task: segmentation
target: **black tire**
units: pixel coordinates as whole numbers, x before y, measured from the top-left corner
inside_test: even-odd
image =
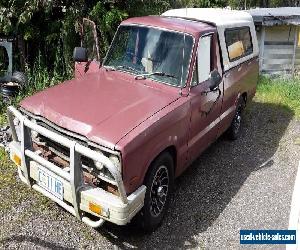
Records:
[[[19,84],[22,89],[27,83],[27,79],[26,75],[22,72],[16,71],[12,74],[11,81]]]
[[[158,156],[151,165],[144,182],[147,188],[145,196],[144,205],[139,215],[138,221],[140,225],[144,231],[149,232],[154,231],[161,223],[164,217],[169,205],[170,199],[170,195],[172,191],[174,179],[174,162],[172,157],[169,153],[165,152]]]
[[[1,95],[9,98],[10,97],[16,97],[14,96],[18,95],[19,91],[19,86],[17,85],[8,85],[4,84],[0,87],[0,91]]]
[[[240,130],[242,122],[242,114],[246,104],[244,98],[242,97],[240,97],[237,105],[235,114],[231,124],[228,130],[228,136],[230,140],[237,140],[240,134]]]

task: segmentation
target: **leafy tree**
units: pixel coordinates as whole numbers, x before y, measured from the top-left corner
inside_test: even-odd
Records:
[[[227,3],[227,1],[225,0],[212,0],[214,1],[206,0],[177,0],[179,1],[174,1],[174,2],[172,6],[176,7],[174,8],[181,7],[198,7],[205,8],[222,7],[226,7]]]
[[[295,6],[293,7],[299,6],[299,2],[300,3],[298,0],[287,0],[289,1],[283,0],[229,0],[228,3],[228,5],[234,8],[239,9],[246,9],[258,7],[265,8],[284,7],[291,6]]]
[[[114,35],[114,33],[117,28],[119,23],[123,20],[127,18],[128,16],[127,12],[119,8],[118,7],[118,6],[113,4],[109,2],[103,1],[105,2],[98,2],[92,7],[90,12],[89,13],[89,17],[97,24],[98,30],[100,34],[100,38],[102,42],[101,51],[102,56],[107,49]]]
[[[7,36],[16,37],[18,48],[18,58],[21,58],[21,65],[24,69],[25,65],[31,67],[38,57],[50,70],[54,70],[59,74],[63,74],[68,66],[72,64],[72,52],[74,47],[79,45],[80,39],[78,32],[78,28],[83,17],[88,17],[96,22],[100,38],[101,50],[101,54],[104,55],[120,22],[125,19],[132,16],[153,15],[158,15],[170,8],[199,7],[224,7],[229,5],[234,8],[241,9],[255,7],[298,6],[298,0],[190,0],[129,0],[125,1],[121,0],[79,0],[75,1],[71,0],[0,0],[0,36]]]

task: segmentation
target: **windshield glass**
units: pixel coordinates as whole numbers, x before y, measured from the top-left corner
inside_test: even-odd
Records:
[[[181,33],[146,27],[134,26],[120,26],[115,38],[108,53],[104,66],[108,66],[118,70],[119,69],[124,70],[137,75],[148,74],[147,77],[176,86],[180,86],[185,84],[193,43],[193,39],[191,35],[185,35]]]

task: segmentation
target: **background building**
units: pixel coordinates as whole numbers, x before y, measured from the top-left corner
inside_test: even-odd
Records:
[[[250,9],[248,11],[253,17],[255,23],[260,51],[260,70],[262,73],[273,74],[292,74],[300,72],[300,39],[299,35],[300,13],[300,7],[284,7],[280,8],[266,8]]]

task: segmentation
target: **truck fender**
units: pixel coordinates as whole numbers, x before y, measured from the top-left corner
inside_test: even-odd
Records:
[[[176,152],[177,152],[177,150],[176,146],[172,144],[168,144],[168,146],[167,147],[165,143],[164,146],[160,146],[154,149],[151,153],[151,157],[149,157],[150,160],[144,165],[147,167],[145,167],[143,172],[142,173],[141,179],[144,181],[147,173],[150,168],[153,161],[161,154],[169,149],[175,149]],[[176,165],[177,159],[173,159],[174,161],[174,174],[175,176]],[[177,153],[176,154],[175,152],[175,158],[177,155]],[[171,156],[174,157],[174,155]]]

